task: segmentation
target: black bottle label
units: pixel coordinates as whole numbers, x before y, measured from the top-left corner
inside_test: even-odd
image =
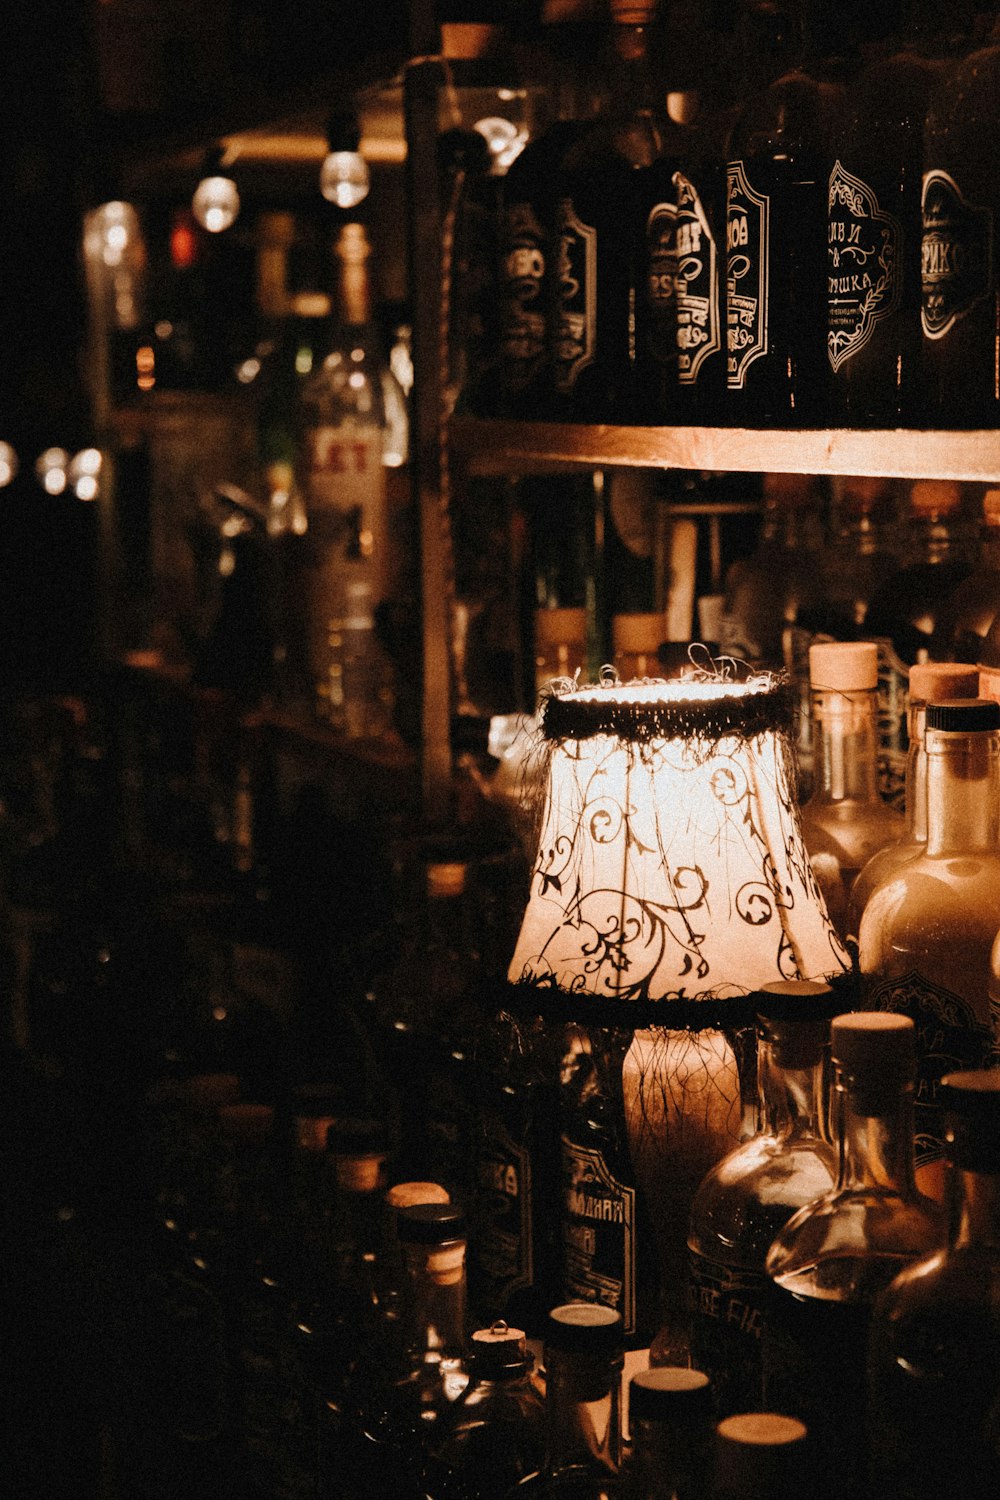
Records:
[[[716,245],[708,219],[696,188],[682,172],[676,172],[673,179],[677,192],[676,217],[676,334],[678,350],[678,377],[681,384],[694,385],[706,359],[721,348],[721,329]]]
[[[944,1121],[937,1095],[941,1079],[950,1072],[979,1069],[988,1066],[991,1060],[992,1032],[988,1022],[978,1020],[972,1007],[965,998],[913,971],[876,983],[869,992],[870,1007],[901,1013],[910,1017],[917,1028],[918,1080],[915,1102],[915,1156],[918,1167],[940,1159],[944,1156]]]
[[[901,292],[900,255],[902,232],[898,219],[883,210],[873,189],[846,170],[838,159],[830,175],[828,202],[828,351],[831,366],[835,372],[870,341],[877,322],[894,312],[899,304]]]
[[[692,1325],[692,1354],[695,1366],[705,1371],[713,1381],[719,1416],[759,1409],[762,1401],[762,1338],[771,1283],[763,1271],[753,1271],[725,1266],[691,1251],[689,1265]]]
[[[503,1314],[508,1300],[515,1292],[531,1285],[533,1280],[532,1179],[530,1154],[524,1146],[516,1142],[500,1120],[489,1121],[477,1154],[477,1228],[475,1254],[477,1268],[485,1283],[484,1311],[498,1317]]]
[[[924,174],[922,194],[922,324],[924,335],[931,340],[942,339],[959,320],[988,295],[992,282],[993,232],[991,210],[968,203],[951,175],[938,169]]]
[[[540,370],[545,354],[545,327],[544,282],[546,263],[546,238],[544,230],[531,204],[522,202],[510,205],[506,218],[506,243],[502,269],[504,308],[504,323],[501,338],[501,356],[508,388],[516,393],[524,390]]]
[[[746,385],[747,372],[752,363],[766,353],[768,341],[768,298],[770,235],[770,198],[754,190],[747,178],[743,161],[735,161],[727,167],[727,382],[729,389],[741,389]]]
[[[646,343],[649,354],[658,365],[671,365],[677,357],[678,334],[677,319],[677,206],[672,202],[659,202],[651,209],[646,222],[646,237],[648,264],[646,299],[648,319]]]
[[[597,230],[580,219],[571,199],[563,199],[559,207],[559,225],[556,332],[554,354],[554,386],[563,395],[572,392],[580,372],[594,361],[596,355],[597,299]]]
[[[565,1296],[598,1302],[615,1308],[622,1316],[626,1337],[636,1330],[635,1189],[615,1178],[600,1150],[581,1146],[564,1135],[561,1142],[564,1199],[562,1225]]]

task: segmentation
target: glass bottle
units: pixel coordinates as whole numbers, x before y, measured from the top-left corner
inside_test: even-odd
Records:
[[[728,148],[726,230],[727,407],[730,422],[738,426],[806,426],[827,420],[829,372],[826,350],[826,211],[829,134],[848,68],[841,48],[847,43],[850,21],[839,9],[835,20],[807,0],[803,8],[803,47],[798,64],[749,101],[733,129]]]
[[[911,1016],[919,1029],[920,1085],[917,1097],[917,1160],[926,1189],[939,1198],[943,1190],[943,1125],[935,1093],[943,1072],[982,1067],[992,1051],[993,1037],[988,997],[991,947],[1000,921],[1000,705],[994,700],[972,699],[927,705],[925,724],[927,767],[927,849],[874,888],[862,916],[859,938],[859,963],[869,1003]]]
[[[712,1500],[759,1500],[763,1496],[784,1500],[810,1492],[808,1431],[801,1421],[778,1412],[733,1414],[720,1422],[716,1432]]]
[[[676,1366],[661,1366],[636,1372],[629,1381],[629,1422],[632,1446],[623,1471],[623,1491],[628,1500],[707,1500],[713,1433],[712,1407],[708,1376],[701,1370]]]
[[[604,1305],[573,1301],[553,1308],[548,1316],[543,1356],[546,1373],[546,1450],[541,1469],[523,1479],[508,1493],[512,1496],[566,1496],[576,1500],[610,1500],[620,1494],[621,1438],[620,1402],[623,1361],[623,1333],[620,1315]]]
[[[970,53],[944,74],[931,98],[924,124],[922,204],[922,301],[923,357],[927,394],[925,421],[947,427],[994,427],[1000,414],[1000,286],[995,248],[1000,201],[993,125],[1000,105],[1000,33],[995,29],[989,44]]]
[[[797,1212],[777,1235],[765,1262],[774,1287],[764,1349],[765,1396],[768,1406],[804,1421],[817,1448],[819,1493],[852,1500],[865,1494],[864,1381],[867,1333],[874,1299],[905,1264],[944,1242],[944,1223],[939,1206],[919,1193],[914,1180],[913,1099],[916,1077],[916,1028],[909,1018],[882,1012],[857,1012],[835,1017],[831,1024],[839,1164],[836,1186]]]
[[[335,246],[337,273],[337,319],[324,354],[301,381],[298,404],[298,466],[307,519],[310,648],[316,713],[352,736],[382,734],[391,724],[392,692],[391,673],[374,628],[374,611],[392,593],[397,569],[387,497],[386,469],[389,427],[385,408],[386,371],[372,326],[367,235],[362,224],[343,224]]]
[[[982,521],[977,565],[946,597],[939,613],[937,628],[936,654],[948,660],[977,663],[983,660],[985,644],[995,623],[1000,617],[1000,489],[989,488],[982,496]]]
[[[1000,1465],[1000,1438],[996,1418],[1000,1403],[1000,1070],[946,1074],[940,1089],[949,1164],[949,1233],[946,1247],[907,1266],[880,1296],[873,1312],[868,1361],[869,1429],[876,1492],[888,1500],[916,1500],[928,1494],[961,1494],[964,1500],[984,1500],[995,1494]]]
[[[450,1410],[447,1435],[436,1448],[426,1474],[429,1492],[438,1500],[501,1500],[517,1482],[540,1469],[545,1449],[545,1402],[534,1375],[534,1361],[523,1332],[500,1321],[472,1333],[468,1351],[469,1382]]]
[[[820,558],[820,584],[818,601],[804,611],[804,626],[814,632],[817,639],[852,640],[863,635],[868,606],[877,588],[899,563],[889,541],[897,518],[897,486],[893,480],[856,476],[831,479],[829,531]]]
[[[717,1416],[763,1409],[761,1350],[770,1286],[763,1264],[774,1237],[795,1211],[830,1188],[836,1178],[836,1160],[827,1117],[827,1067],[829,1023],[821,1002],[833,994],[828,985],[806,981],[776,981],[763,987],[758,998],[756,1107],[753,1134],[721,1159],[702,1181],[692,1203],[688,1234],[692,1312],[692,1361],[711,1377],[713,1400]]]
[[[908,743],[904,790],[904,810],[905,826],[901,837],[873,854],[858,873],[849,890],[847,932],[856,940],[865,905],[877,884],[925,849],[927,834],[927,762],[924,739],[927,704],[977,695],[979,674],[976,667],[959,664],[928,662],[911,666],[908,676]]]
[[[904,818],[880,798],[877,782],[878,678],[877,648],[873,642],[816,643],[809,648],[809,659],[815,758],[813,793],[801,809],[803,836],[817,880],[825,896],[831,918],[842,937],[847,935],[847,899],[852,881],[873,853],[903,835]]]
[[[662,147],[663,97],[650,67],[649,44],[657,0],[610,0],[611,91],[608,103],[590,129],[568,144],[555,173],[557,278],[550,357],[551,394],[546,413],[556,419],[582,421],[624,420],[634,407],[631,330],[634,289],[633,245],[639,170],[655,161]]]

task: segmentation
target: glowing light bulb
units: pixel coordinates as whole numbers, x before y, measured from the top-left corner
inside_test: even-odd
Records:
[[[4,441],[0,441],[0,487],[4,487],[13,481],[18,471],[19,465],[17,455],[12,445]]]
[[[97,448],[86,448],[79,451],[73,458],[68,467],[67,478],[77,497],[82,501],[91,501],[97,498],[100,486],[100,475],[103,463],[103,456]]]
[[[369,168],[358,151],[336,150],[330,152],[323,161],[320,173],[320,190],[325,199],[344,209],[356,207],[368,194],[370,185]]]
[[[67,485],[67,470],[69,463],[69,455],[63,448],[51,447],[38,456],[35,466],[35,473],[44,490],[50,495],[55,496],[62,494]]]
[[[238,215],[240,208],[240,199],[235,183],[231,178],[216,175],[204,177],[199,183],[192,198],[192,211],[199,224],[211,233],[219,233],[230,227]]]

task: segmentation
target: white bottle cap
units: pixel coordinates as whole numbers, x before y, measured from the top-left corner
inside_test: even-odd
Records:
[[[846,692],[869,690],[877,687],[878,669],[877,645],[873,642],[825,642],[811,645],[809,649],[809,667],[811,688],[820,691]]]

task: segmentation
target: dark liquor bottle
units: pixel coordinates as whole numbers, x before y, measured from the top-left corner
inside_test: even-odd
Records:
[[[834,132],[828,206],[828,348],[834,388],[833,416],[853,425],[895,426],[921,420],[921,216],[922,130],[931,93],[960,42],[963,5],[942,7],[911,0],[907,25],[899,48],[872,61],[849,87]]]
[[[848,21],[839,9],[835,18],[807,0],[803,8],[803,47],[799,64],[748,103],[731,136],[728,155],[726,252],[727,404],[730,421],[737,425],[818,426],[828,420],[829,368],[826,352],[826,211],[830,128],[850,67]]]
[[[660,155],[664,131],[662,95],[650,66],[649,45],[656,0],[611,0],[612,86],[608,105],[591,128],[566,148],[555,174],[557,279],[550,353],[551,398],[549,415],[563,420],[600,421],[627,419],[634,409],[632,343],[638,175]]]
[[[973,52],[945,73],[931,100],[924,127],[922,210],[922,320],[927,398],[925,415],[927,422],[959,427],[994,427],[1000,417],[1000,279],[996,248],[1000,202],[996,164],[995,124],[1000,108],[1000,31],[995,30],[990,45]]]
[[[500,1500],[523,1478],[538,1471],[544,1456],[546,1427],[544,1399],[535,1380],[534,1363],[523,1332],[500,1321],[472,1333],[467,1356],[470,1379],[449,1414],[449,1432],[431,1458],[426,1475],[429,1492],[438,1500]]]
[[[831,1025],[831,1049],[836,1071],[835,1100],[840,1168],[836,1185],[797,1212],[779,1233],[767,1255],[766,1269],[774,1284],[764,1345],[764,1393],[768,1406],[805,1422],[818,1453],[818,1493],[853,1500],[869,1493],[865,1486],[864,1380],[867,1336],[873,1300],[908,1262],[944,1243],[944,1221],[940,1207],[919,1193],[914,1182],[913,1101],[916,1079],[916,1028],[908,1018],[880,1012],[859,1012],[835,1017]]]
[[[708,1376],[701,1370],[678,1366],[660,1366],[636,1372],[629,1383],[629,1418],[631,1449],[623,1471],[624,1493],[628,1500],[702,1500],[707,1494],[713,1435],[712,1407]]]

